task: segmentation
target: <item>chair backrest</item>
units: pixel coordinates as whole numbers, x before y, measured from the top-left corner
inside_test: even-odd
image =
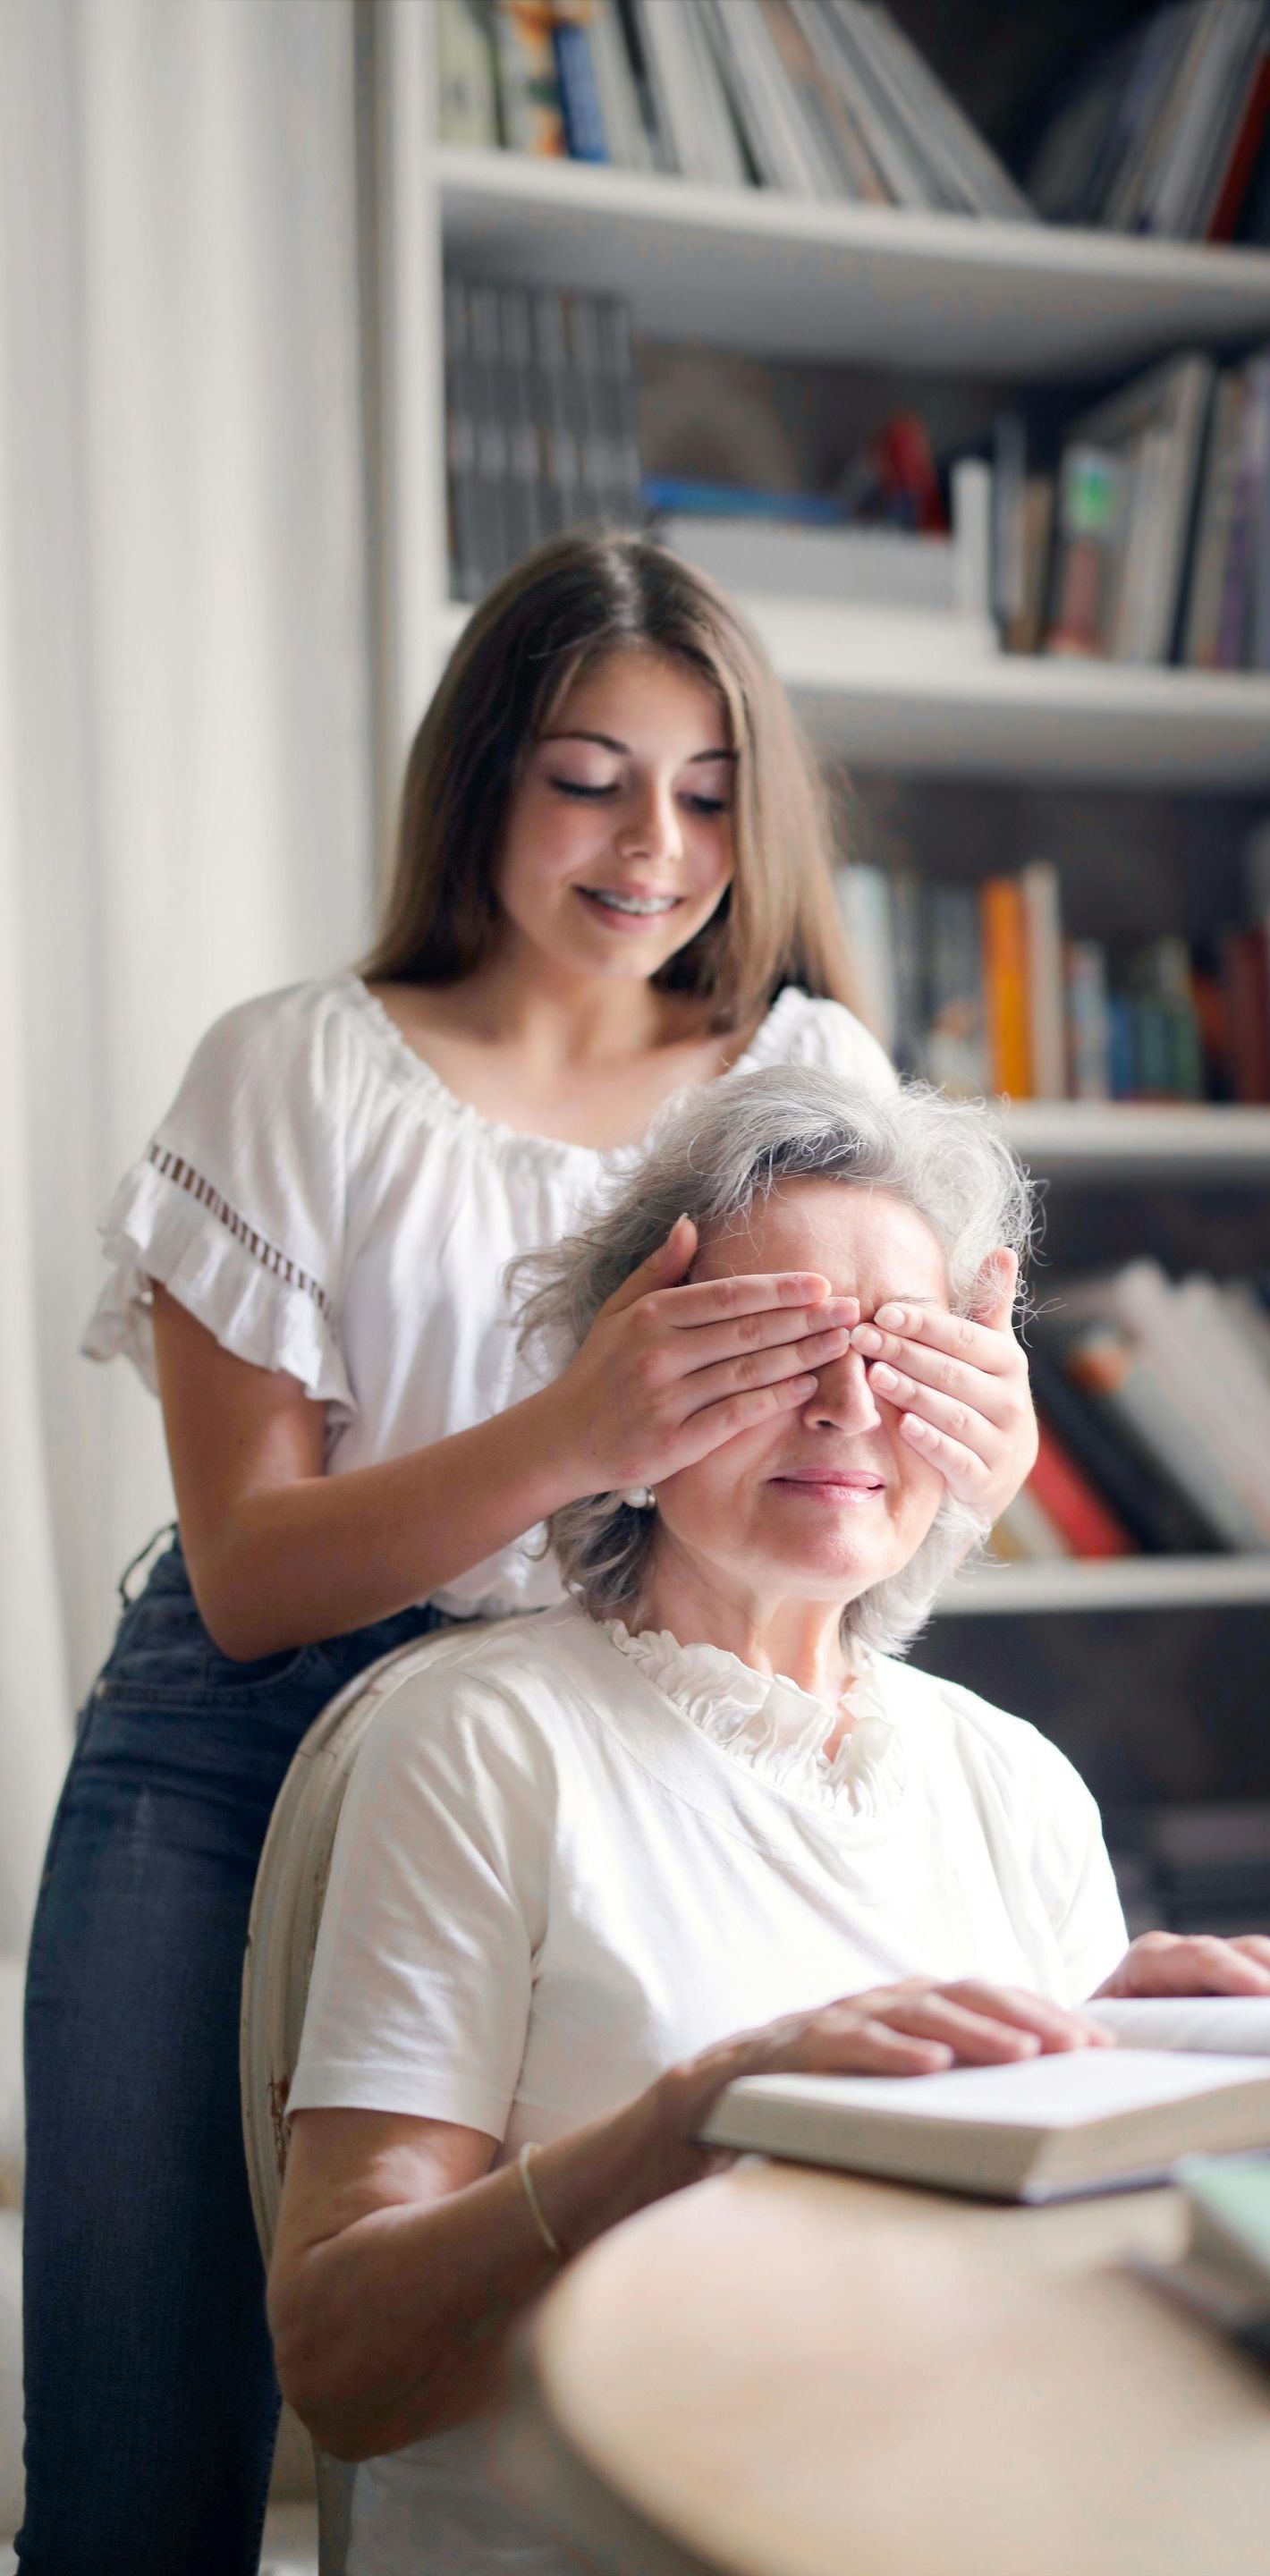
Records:
[[[456,1643],[453,1629],[389,1654],[362,1672],[322,1711],[297,1748],[276,1802],[256,1877],[243,1975],[240,2027],[240,2081],[246,2159],[257,2232],[266,2266],[272,2254],[287,2154],[287,2103],[298,2055],[311,1973],[339,1816],[357,1753],[379,1708],[401,1678],[402,1667]],[[315,2446],[319,2523],[319,2576],[344,2576],[353,2471]]]

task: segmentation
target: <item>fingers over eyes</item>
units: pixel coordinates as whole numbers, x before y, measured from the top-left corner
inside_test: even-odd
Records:
[[[911,1351],[914,1366],[919,1349],[931,1356],[940,1355],[992,1377],[1014,1377],[1023,1363],[1019,1345],[1010,1331],[956,1315],[936,1305],[887,1304],[879,1308],[870,1323],[860,1325],[857,1346],[868,1350],[870,1356],[901,1357],[902,1365],[911,1365],[904,1353]],[[869,1351],[869,1337],[879,1335],[879,1347]]]
[[[805,1306],[820,1302],[830,1295],[831,1283],[823,1274],[787,1272],[772,1274],[737,1274],[652,1292],[663,1315],[675,1326],[694,1327],[765,1309]]]
[[[825,1300],[791,1309],[782,1305],[734,1314],[718,1322],[701,1322],[684,1335],[680,1359],[695,1370],[719,1361],[748,1354],[761,1354],[783,1346],[798,1347],[835,1330],[843,1333],[842,1348],[857,1311],[848,1300]]]
[[[935,1387],[892,1365],[889,1361],[879,1360],[868,1367],[869,1383],[877,1397],[897,1409],[911,1411],[953,1439],[977,1447],[984,1436],[999,1435],[1009,1429],[1009,1409],[992,1396],[987,1403],[975,1400],[979,1394],[988,1395],[988,1383],[968,1372],[957,1372],[965,1381],[964,1387]]]

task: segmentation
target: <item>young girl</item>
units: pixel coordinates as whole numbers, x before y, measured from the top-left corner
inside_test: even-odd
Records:
[[[802,1399],[855,1322],[815,1273],[685,1284],[696,1236],[685,1219],[618,1294],[556,1383],[533,1383],[517,1358],[502,1274],[511,1257],[560,1238],[674,1091],[771,1062],[823,1063],[882,1086],[895,1077],[851,1009],[818,790],[779,687],[739,614],[699,575],[642,537],[557,540],[512,574],[473,616],[420,729],[407,770],[396,875],[383,937],[364,970],[248,1003],[215,1025],[105,1224],[112,1273],[85,1345],[98,1358],[124,1349],[161,1396],[181,1531],[131,1604],[92,1696],[53,1832],[32,1942],[28,1998],[27,2513],[17,2550],[29,2576],[236,2576],[255,2567],[278,2407],[240,2136],[236,2044],[240,1971],[253,1878],[272,1803],[297,1742],[328,1699],[372,1659],[446,1621],[544,1606],[560,1597],[539,1525],[569,1500],[650,1482]],[[1014,1258],[1000,1256],[1000,1298],[974,1323],[930,1316],[876,1392],[902,1406],[901,1432],[986,1519],[1015,1492],[1035,1452],[1024,1362],[1009,1330]]]

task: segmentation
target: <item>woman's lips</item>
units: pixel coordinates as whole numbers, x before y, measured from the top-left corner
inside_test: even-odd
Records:
[[[812,1499],[862,1501],[881,1495],[885,1490],[885,1480],[872,1471],[841,1468],[784,1471],[770,1480],[779,1485],[805,1493]]]

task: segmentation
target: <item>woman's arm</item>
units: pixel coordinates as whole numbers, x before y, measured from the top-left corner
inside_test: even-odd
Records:
[[[823,1276],[797,1273],[679,1285],[696,1249],[695,1230],[685,1220],[604,1307],[576,1358],[556,1383],[490,1420],[404,1456],[333,1477],[323,1474],[325,1413],[287,1373],[262,1369],[233,1356],[160,1285],[154,1288],[154,1340],[166,1436],[191,1580],[209,1631],[224,1653],[245,1660],[343,1633],[422,1601],[580,1495],[655,1480],[811,1392],[809,1370],[844,1348],[859,1305],[830,1298]]]
[[[324,1474],[325,1413],[286,1372],[264,1370],[234,1356],[160,1287],[154,1291],[155,1352],[167,1443],[190,1578],[207,1628],[224,1654],[247,1660],[346,1632],[409,1607],[533,1527],[568,1494],[543,1398],[528,1399],[500,1417],[395,1460],[333,1476]]]
[[[354,2460],[396,2449],[464,2420],[488,2402],[497,2376],[504,2334],[517,2313],[539,2293],[555,2268],[513,2165],[489,2173],[496,2141],[476,2129],[394,2113],[310,2108],[295,2114],[270,2285],[269,2308],[282,2390],[323,2448]],[[628,2105],[534,2152],[533,2181],[553,2233],[569,2255],[639,2208],[700,2178],[717,2161],[692,2142],[723,2086],[745,2073],[784,2071],[921,2074],[955,2062],[983,2063],[1106,2041],[1095,2025],[1036,1996],[970,1981],[938,1987],[913,1979],[733,2037],[671,2071]]]

